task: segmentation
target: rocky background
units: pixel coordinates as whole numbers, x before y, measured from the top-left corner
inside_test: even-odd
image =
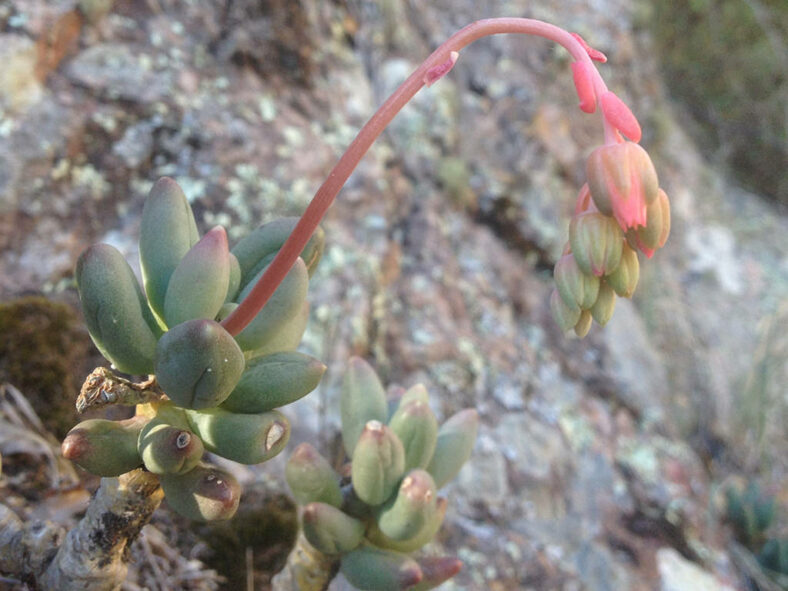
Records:
[[[526,16],[550,21],[580,34],[610,57],[601,74],[641,119],[646,146],[673,204],[673,230],[667,246],[642,268],[641,284],[633,301],[619,300],[612,322],[582,341],[562,335],[552,323],[547,305],[553,265],[562,248],[586,156],[601,140],[601,121],[578,110],[566,53],[543,40],[508,36],[482,40],[465,50],[450,75],[416,97],[368,154],[323,222],[329,244],[311,290],[312,317],[303,348],[330,366],[320,389],[287,411],[295,424],[290,449],[303,440],[337,453],[338,383],[351,353],[368,358],[390,384],[425,383],[442,418],[468,405],[478,408],[483,421],[474,456],[449,490],[450,513],[434,552],[457,554],[466,567],[446,589],[677,590],[756,589],[755,576],[725,523],[721,489],[756,480],[781,504],[775,531],[785,527],[788,498],[788,235],[786,163],[786,8],[779,0],[652,3],[643,1],[363,0],[3,0],[0,4],[0,285],[2,339],[0,376],[29,396],[42,416],[72,397],[95,356],[72,309],[76,301],[72,270],[80,251],[95,241],[112,242],[135,264],[141,204],[153,181],[164,174],[176,178],[192,201],[202,230],[223,223],[233,239],[274,216],[299,214],[330,168],[375,108],[440,42],[469,21],[491,16]],[[127,589],[143,589],[142,572],[164,570],[162,537],[189,542],[184,554],[198,573],[211,559],[210,545],[162,512],[157,528],[145,533]],[[257,468],[235,468],[248,487],[280,488],[284,456]],[[12,307],[30,293],[57,301],[66,321]],[[216,588],[215,576],[184,576],[174,588]],[[55,376],[46,387],[35,366],[54,354]],[[14,463],[3,448],[7,482],[14,477]],[[259,572],[259,589],[271,573]]]

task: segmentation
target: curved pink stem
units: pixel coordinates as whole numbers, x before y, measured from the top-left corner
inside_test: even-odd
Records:
[[[499,34],[514,33],[540,36],[556,42],[565,47],[576,61],[587,62],[593,73],[593,85],[597,97],[603,96],[607,88],[584,47],[572,34],[556,26],[541,21],[522,18],[498,18],[477,21],[461,29],[435,50],[394,92],[364,126],[321,185],[291,234],[267,269],[247,296],[232,313],[221,322],[224,328],[234,335],[240,333],[263,307],[291,268],[338,193],[369,148],[396,115],[425,84],[432,84],[450,69],[457,56],[452,54],[483,37]],[[612,143],[615,132],[603,118],[606,143]]]

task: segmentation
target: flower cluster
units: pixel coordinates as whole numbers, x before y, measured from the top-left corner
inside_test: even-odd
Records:
[[[627,106],[612,92],[605,89],[598,98],[592,76],[597,72],[588,62],[578,61],[571,65],[582,111],[592,113],[600,103],[605,125],[607,143],[594,150],[587,161],[586,172],[588,181],[580,190],[569,229],[569,240],[554,270],[556,288],[551,295],[550,304],[555,321],[564,330],[573,329],[580,338],[588,333],[593,320],[604,326],[612,316],[617,296],[631,298],[639,280],[638,250],[649,258],[665,244],[670,230],[670,207],[666,193],[660,188],[654,166],[646,151],[638,144],[641,134],[639,123]],[[605,56],[587,47],[591,58],[603,62]]]

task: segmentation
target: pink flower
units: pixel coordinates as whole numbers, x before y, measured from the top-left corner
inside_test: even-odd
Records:
[[[596,109],[596,95],[593,87],[592,68],[586,62],[576,61],[571,64],[574,82],[580,102],[579,106],[581,110],[587,113],[593,113]]]
[[[647,226],[647,206],[657,198],[659,187],[656,172],[648,155],[642,147],[632,142],[623,143],[603,146],[594,150],[588,159],[586,169],[591,196],[596,206],[601,213],[614,216],[622,230]]]
[[[600,98],[602,110],[605,118],[612,126],[622,133],[630,140],[634,142],[639,142],[642,134],[640,124],[628,106],[613,92],[607,91]]]

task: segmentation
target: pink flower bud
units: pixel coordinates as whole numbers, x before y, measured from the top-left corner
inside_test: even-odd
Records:
[[[636,288],[639,278],[639,263],[636,252],[626,244],[623,246],[622,257],[619,266],[610,274],[604,279],[620,297],[631,298]]]
[[[585,62],[573,62],[571,65],[575,87],[580,101],[579,108],[586,113],[593,113],[596,109],[596,97],[593,86],[593,81],[591,67]]]
[[[598,295],[600,281],[598,277],[583,273],[572,254],[562,256],[555,265],[554,274],[557,289],[565,303],[571,308],[590,309],[596,300]]]
[[[583,38],[579,34],[575,33],[571,33],[571,36],[575,38],[583,47],[591,59],[599,62],[604,64],[607,60],[605,54],[589,46]]]
[[[598,212],[598,210],[592,199],[588,183],[585,183],[581,188],[578,194],[575,207],[575,215],[579,215],[583,213],[592,212]]]
[[[622,232],[615,220],[600,213],[587,213],[571,219],[569,230],[570,242],[574,258],[581,270],[586,274],[601,277],[614,271],[620,262],[624,241]]]
[[[664,246],[670,232],[670,206],[668,197],[663,190],[659,188],[657,198],[647,206],[647,222],[644,227],[629,229],[626,235],[627,240],[632,247],[641,250],[648,258],[652,257],[655,250]]]
[[[566,331],[574,327],[577,323],[581,315],[581,311],[578,307],[570,308],[563,300],[558,291],[554,289],[551,294],[550,301],[550,307],[554,320],[562,331]]]
[[[600,99],[603,113],[607,121],[614,127],[625,135],[629,139],[636,142],[640,141],[642,133],[639,123],[634,115],[626,104],[616,95],[613,92],[609,91],[602,95]]]
[[[597,299],[593,305],[589,310],[593,319],[601,326],[605,326],[612,316],[615,306],[616,295],[612,287],[603,281],[600,286]]]
[[[583,311],[580,316],[579,320],[574,327],[574,331],[579,338],[584,338],[588,333],[590,329],[592,322],[593,318],[590,311]]]
[[[606,215],[614,216],[622,230],[645,226],[647,221],[647,205],[656,199],[659,189],[657,175],[649,156],[642,147],[632,142],[625,142],[620,144],[606,145],[594,150],[588,159],[586,169],[592,198],[599,211]]]

